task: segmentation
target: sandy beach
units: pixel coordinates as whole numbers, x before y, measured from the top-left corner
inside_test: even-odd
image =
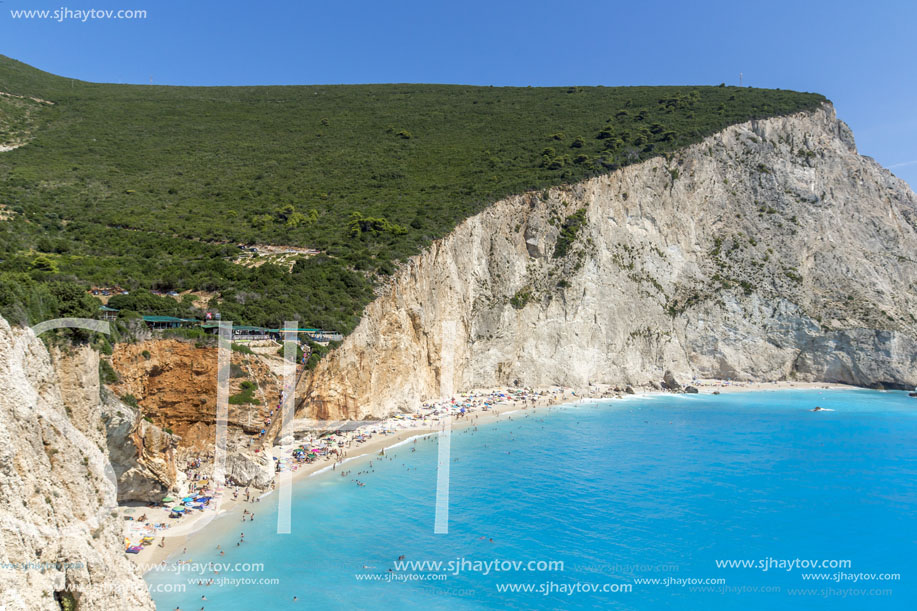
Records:
[[[413,419],[403,416],[365,425],[339,436],[344,447],[340,456],[319,458],[313,462],[296,464],[291,477],[294,483],[320,472],[363,458],[374,456],[413,437],[435,434],[447,425],[446,419],[450,417],[452,430],[485,424],[512,417],[512,413],[598,399],[612,399],[626,396],[637,397],[664,394],[669,392],[645,388],[635,389],[634,395],[626,395],[611,386],[601,385],[582,390],[557,387],[524,391],[525,399],[511,398],[519,389],[484,389],[458,394],[454,404],[445,401],[425,404],[421,412],[425,417]],[[268,500],[277,491],[273,488],[265,491],[250,489],[250,501],[245,500],[244,488],[223,486],[216,505],[181,518],[181,524],[156,532],[154,544],[148,546],[139,554],[127,554],[144,572],[169,561],[188,561],[181,553],[185,548],[203,538],[213,537],[219,530],[239,528],[247,511],[257,514],[261,500]],[[823,389],[850,389],[855,387],[837,384],[794,382],[737,382],[701,379],[690,382],[702,394]],[[170,523],[166,508],[120,507],[121,512],[132,517],[147,514],[148,523]],[[125,538],[135,542],[139,540],[139,524],[125,521]],[[286,465],[291,464],[289,455],[281,456],[281,446],[275,446],[272,453]],[[360,444],[355,438],[368,433],[372,435]],[[459,406],[466,406],[464,415]]]
[[[794,390],[841,389],[855,389],[858,387],[842,384],[832,384],[820,382],[792,382],[788,381],[770,382],[739,382],[708,379],[699,379],[693,384],[701,393],[726,392],[738,392]]]
[[[244,487],[224,486],[215,506],[181,517],[181,523],[156,533],[154,544],[148,546],[139,554],[127,554],[145,572],[173,557],[179,561],[180,552],[199,537],[208,537],[223,525],[240,525],[245,511],[257,511],[261,499],[269,499],[276,491],[272,489],[264,491],[252,489],[251,502],[244,499]],[[299,463],[291,476],[294,483],[315,474],[361,458],[374,456],[387,449],[413,437],[438,433],[444,426],[445,414],[430,415],[431,405],[436,405],[440,409],[446,406],[446,401],[433,404],[427,404],[427,417],[418,420],[389,419],[344,433],[346,447],[341,456],[335,458],[323,457],[311,463]],[[517,411],[537,409],[584,399],[614,396],[611,388],[602,386],[593,388],[590,394],[562,388],[538,389],[526,392],[527,400],[511,399],[490,403],[484,411],[483,399],[502,394],[517,393],[519,389],[495,389],[477,390],[457,395],[458,402],[474,397],[464,416],[452,416],[451,427],[455,430],[496,421]],[[121,513],[135,518],[147,513],[148,523],[169,523],[168,510],[131,505],[120,508]],[[354,439],[366,430],[394,425],[402,427],[385,433],[376,433],[360,444]],[[139,524],[125,521],[125,538],[135,543],[140,539]],[[281,446],[273,446],[274,456],[279,456]],[[172,494],[178,500],[182,495]],[[238,498],[234,498],[235,491],[239,493]]]

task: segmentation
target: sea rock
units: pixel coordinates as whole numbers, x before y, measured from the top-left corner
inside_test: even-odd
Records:
[[[676,380],[672,372],[667,370],[664,374],[662,384],[663,388],[672,391],[681,391],[682,387],[680,383]]]
[[[460,223],[453,231],[401,266],[365,311],[357,328],[298,385],[299,413],[313,417],[365,419],[416,409],[422,402],[458,390],[507,386],[517,379],[526,387],[584,387],[589,381],[606,385],[624,379],[643,385],[669,370],[682,377],[819,381],[913,389],[917,382],[917,324],[909,315],[917,310],[917,197],[906,184],[869,158],[857,154],[848,128],[837,118],[830,104],[809,111],[734,125],[666,157],[659,156],[577,184],[508,197]],[[586,217],[564,257],[554,257],[558,222],[582,209]],[[421,329],[416,329],[409,314],[417,306],[425,312]]]
[[[626,386],[624,393],[632,395],[636,393],[635,392],[632,386],[628,385],[629,386]]]
[[[699,390],[695,387],[691,386],[686,386],[684,390],[685,393],[692,394],[698,394]]]

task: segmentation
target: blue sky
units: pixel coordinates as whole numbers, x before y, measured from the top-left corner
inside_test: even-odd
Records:
[[[54,73],[92,81],[193,85],[425,82],[495,85],[577,85],[738,84],[740,71],[746,85],[822,92],[835,103],[839,116],[853,127],[860,152],[872,156],[917,187],[917,35],[917,2],[813,1],[726,2],[596,1],[511,2],[466,0],[462,2],[408,1],[341,2],[289,1],[250,2],[198,0],[154,1],[0,0],[0,52]],[[12,19],[11,9],[146,9],[146,20],[68,20]]]

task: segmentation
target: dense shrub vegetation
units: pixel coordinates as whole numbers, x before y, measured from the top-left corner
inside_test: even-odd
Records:
[[[12,323],[26,325],[55,318],[66,317],[97,318],[99,302],[85,291],[84,287],[77,283],[64,281],[54,277],[44,278],[24,273],[0,272],[0,313]]]
[[[820,95],[736,87],[508,88],[432,85],[388,85],[208,88],[93,84],[52,76],[0,55],[0,91],[53,101],[30,110],[30,144],[0,155],[0,180],[5,220],[0,221],[0,309],[17,321],[34,321],[58,312],[92,309],[63,286],[118,285],[132,293],[112,300],[114,306],[145,313],[181,315],[191,312],[195,304],[157,297],[138,289],[213,291],[225,321],[272,326],[297,318],[306,325],[348,332],[355,326],[377,280],[460,221],[505,195],[579,180],[676,149],[736,122],[811,108],[824,100]],[[239,244],[257,243],[317,248],[323,255],[299,258],[292,266],[270,262],[251,268],[233,262],[240,254]],[[15,113],[10,110],[3,130],[16,134]]]

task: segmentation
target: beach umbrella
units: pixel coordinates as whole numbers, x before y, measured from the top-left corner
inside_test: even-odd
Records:
[[[194,500],[193,499],[193,497],[189,496],[188,497],[184,497],[182,500],[182,502],[186,502]]]
[[[161,501],[165,503],[172,502],[175,500],[170,496],[167,496],[162,499],[163,500]]]

